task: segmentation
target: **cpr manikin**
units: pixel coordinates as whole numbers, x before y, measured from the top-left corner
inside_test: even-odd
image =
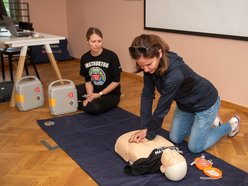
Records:
[[[142,142],[138,143],[130,142],[128,141],[131,136],[138,131],[131,131],[120,136],[116,141],[115,146],[115,150],[125,161],[129,163],[131,167],[134,166],[132,170],[135,171],[132,175],[139,175],[139,174],[156,172],[160,169],[161,172],[165,174],[168,179],[174,181],[178,181],[184,178],[187,172],[187,164],[185,158],[179,153],[179,149],[173,145],[170,141],[159,135],[158,135],[152,140],[146,140]],[[160,153],[159,159],[154,159],[156,158],[152,157]]]

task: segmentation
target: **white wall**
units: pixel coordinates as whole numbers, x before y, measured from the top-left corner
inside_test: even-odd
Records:
[[[70,52],[73,57],[80,58],[82,54],[88,50],[86,45],[85,34],[86,30],[91,26],[99,27],[103,31],[104,37],[104,47],[114,50],[118,54],[124,71],[131,72],[135,65],[128,55],[128,49],[134,37],[143,33],[152,33],[157,34],[165,39],[168,43],[172,50],[176,52],[184,58],[186,63],[199,73],[214,83],[219,91],[221,99],[248,108],[248,99],[247,95],[248,89],[248,57],[247,53],[248,49],[248,41],[243,41],[185,35],[151,31],[144,30],[144,2],[141,0],[55,0],[51,1],[47,0],[29,0],[31,11],[31,18],[35,27],[47,32],[65,35],[69,40]]]

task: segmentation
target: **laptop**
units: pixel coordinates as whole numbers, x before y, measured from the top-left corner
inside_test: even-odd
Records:
[[[32,31],[24,30],[26,31],[18,31],[16,27],[13,23],[13,22],[8,15],[2,15],[2,17],[6,26],[7,29],[9,30],[10,34],[16,37],[24,37],[33,36],[34,32]]]

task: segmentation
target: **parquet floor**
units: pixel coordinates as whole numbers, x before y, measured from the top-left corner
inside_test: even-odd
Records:
[[[39,127],[36,122],[37,119],[52,117],[49,111],[46,97],[45,106],[41,108],[36,109],[25,112],[21,112],[15,108],[9,108],[9,102],[0,104],[0,186],[51,186],[49,185],[57,186],[93,186],[97,185],[92,178],[87,175],[67,154],[60,149],[54,151],[50,151],[39,142],[46,139],[51,145],[56,145]],[[220,113],[223,120],[227,120],[235,114],[239,114],[241,118],[241,129],[237,136],[233,138],[223,137],[215,146],[208,150],[212,154],[247,172],[248,172],[248,114],[225,106],[221,106]],[[139,115],[139,96],[142,86],[142,81],[138,78],[125,74],[123,74],[122,81],[122,96],[119,106],[124,109],[133,113]],[[82,79],[79,75],[79,61],[73,61],[59,62],[59,67],[61,71],[63,78],[73,80],[75,84],[81,83]],[[45,91],[45,96],[47,93],[47,86],[56,79],[50,64],[40,64],[37,65]],[[168,131],[174,108],[173,104],[171,111],[165,119],[163,126]],[[31,75],[34,74],[30,66]]]

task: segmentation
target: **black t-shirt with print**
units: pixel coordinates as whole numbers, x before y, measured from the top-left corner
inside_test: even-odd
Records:
[[[81,57],[80,66],[80,75],[84,77],[86,82],[92,81],[91,82],[94,87],[94,92],[97,92],[96,93],[101,91],[105,88],[112,82],[120,82],[120,75],[122,70],[121,67],[118,57],[114,52],[104,48],[101,54],[97,56],[92,56],[89,51],[86,53]],[[112,94],[116,94],[120,95],[120,85],[114,89],[111,93]]]

